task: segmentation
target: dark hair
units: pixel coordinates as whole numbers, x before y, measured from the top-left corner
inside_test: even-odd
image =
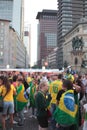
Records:
[[[82,77],[82,75],[79,75],[78,78],[79,81]]]
[[[7,91],[5,92],[8,93],[10,91],[11,87],[11,85],[7,77],[4,77],[3,83],[6,88]]]
[[[67,87],[67,90],[73,89],[73,83],[69,80],[65,80],[63,81],[63,85],[66,89]]]
[[[14,75],[13,78],[13,82],[16,82],[17,78],[17,75]]]
[[[0,77],[1,81],[2,79],[2,84],[4,84],[4,76],[2,74]]]
[[[18,73],[16,81],[17,80],[18,81],[22,81],[23,83],[23,77],[20,73],[19,75]]]
[[[63,77],[62,73],[61,75],[60,73],[58,76],[58,79],[62,79]]]
[[[23,79],[22,78],[18,78],[17,81],[23,82]]]
[[[12,78],[10,78],[8,79],[11,84],[13,83],[13,82]]]
[[[77,85],[79,85],[81,89],[79,101],[80,100],[82,99],[84,95],[84,90],[83,92],[84,88],[84,85],[81,80],[81,76],[80,75],[76,81]]]

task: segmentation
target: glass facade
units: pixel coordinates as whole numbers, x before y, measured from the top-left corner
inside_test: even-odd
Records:
[[[13,0],[0,0],[0,19],[11,20],[12,21],[13,7]]]
[[[51,33],[45,33],[45,36],[47,40],[47,47],[56,47],[57,45],[57,34]]]
[[[23,4],[24,0],[0,0],[0,19],[6,20],[10,20],[12,22],[10,24],[16,31],[21,37],[23,40],[23,36],[22,36],[24,33],[24,2]]]
[[[40,47],[36,49],[38,49],[37,52],[38,61],[42,61],[40,60],[45,59],[54,48],[57,47],[57,10],[43,10],[42,12],[38,12],[36,19],[39,19],[39,23],[38,36],[38,47]]]

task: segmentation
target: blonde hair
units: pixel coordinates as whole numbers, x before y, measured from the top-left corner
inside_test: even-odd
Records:
[[[39,85],[39,89],[41,89],[48,83],[45,81],[41,81]]]

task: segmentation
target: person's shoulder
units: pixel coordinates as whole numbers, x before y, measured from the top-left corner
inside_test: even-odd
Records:
[[[11,89],[16,89],[14,85],[12,83],[11,85]]]
[[[6,89],[4,85],[3,85],[1,86],[0,87],[0,92],[1,92],[5,89]]]
[[[1,89],[5,88],[5,86],[3,85],[1,85],[0,88]]]
[[[60,98],[65,91],[62,89],[61,91],[60,89],[57,95],[57,98],[55,99],[60,100]]]
[[[63,84],[62,80],[59,80],[59,79],[54,82],[57,84],[62,85]]]
[[[44,94],[40,91],[38,91],[37,94],[37,96],[44,97]]]
[[[52,87],[55,81],[53,81],[48,85],[51,87]]]
[[[56,80],[52,82],[52,85],[60,83],[58,82],[60,81]]]
[[[57,93],[62,94],[65,92],[62,88],[60,91],[59,89],[59,92]]]
[[[11,88],[14,88],[14,86],[15,85],[11,84]]]
[[[35,97],[37,98],[35,99],[42,99],[43,95],[42,96],[41,92],[38,91]]]

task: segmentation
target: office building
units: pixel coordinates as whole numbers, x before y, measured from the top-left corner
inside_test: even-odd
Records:
[[[28,56],[27,61],[28,61],[28,65],[31,66],[31,25],[30,25],[26,23],[25,22],[24,33],[24,45],[25,45]]]
[[[24,0],[0,0],[0,19],[6,20],[10,20],[11,21],[10,25],[16,30],[19,35],[20,35],[21,39],[23,39],[24,32],[23,34],[24,30],[23,31],[24,26]]]
[[[64,37],[63,50],[63,60],[64,64],[66,62],[68,66],[72,66],[72,69],[77,70],[82,72],[82,68],[81,64],[82,66],[82,62],[83,60],[86,67],[87,67],[87,19],[84,19],[82,20],[78,23],[67,33],[66,34]],[[74,50],[73,52],[73,38],[75,38],[78,37],[80,39],[82,38],[83,44],[84,42],[83,47],[83,48],[82,50],[79,46],[79,50],[77,47],[75,52]],[[85,70],[84,68],[84,72],[86,72],[87,68]],[[79,43],[80,41],[79,39]]]
[[[37,60],[40,67],[42,66],[41,61],[46,58],[46,57],[53,49],[54,48],[57,46],[57,10],[43,10],[42,12],[38,12],[36,19],[40,20],[39,21],[38,28],[38,39],[37,52],[38,52],[37,56]]]
[[[48,68],[51,69],[57,69],[57,61],[56,63],[57,59],[57,48],[58,47],[54,48],[52,52],[47,56],[48,66],[49,64]]]
[[[28,66],[28,60],[26,58],[28,57],[26,57],[27,55],[25,47],[22,41],[15,30],[10,26],[10,21],[6,20],[0,20],[0,68],[3,69],[1,68],[6,68],[8,66],[11,68],[27,68]]]
[[[75,26],[75,24],[79,22],[79,20],[83,17],[87,17],[87,0],[58,0],[58,26],[57,33],[58,49],[58,55],[57,59],[58,67],[59,68],[63,67],[63,46],[64,38],[63,38],[66,33],[74,26]]]

